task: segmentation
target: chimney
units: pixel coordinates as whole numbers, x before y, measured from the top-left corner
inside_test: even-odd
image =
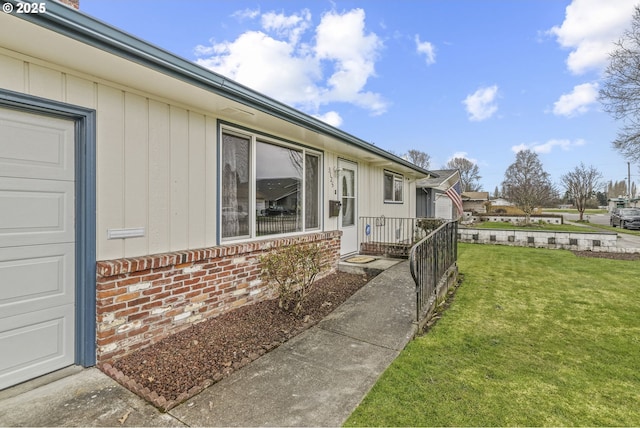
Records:
[[[75,9],[79,10],[79,0],[57,0],[61,3],[71,7]]]

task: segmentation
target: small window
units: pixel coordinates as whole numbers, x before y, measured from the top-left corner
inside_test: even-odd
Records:
[[[403,203],[403,185],[404,181],[402,176],[388,171],[384,171],[384,201],[394,203]]]

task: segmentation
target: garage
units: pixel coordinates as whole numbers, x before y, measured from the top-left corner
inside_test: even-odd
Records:
[[[0,350],[0,389],[73,364],[75,360],[76,334],[75,330],[76,314],[75,148],[75,124],[74,120],[0,107]]]

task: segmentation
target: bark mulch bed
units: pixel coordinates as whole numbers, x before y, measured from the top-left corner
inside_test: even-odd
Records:
[[[302,314],[297,317],[280,309],[277,300],[269,300],[242,307],[200,323],[164,339],[146,348],[134,352],[117,360],[112,364],[105,364],[100,368],[115,380],[161,409],[167,411],[285,342],[315,324],[346,300],[370,280],[371,276],[336,272],[316,281],[304,305]]]

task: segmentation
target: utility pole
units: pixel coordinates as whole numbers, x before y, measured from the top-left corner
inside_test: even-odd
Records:
[[[631,199],[631,181],[630,166],[630,162],[627,162],[628,166],[628,187],[627,198],[629,202]]]

